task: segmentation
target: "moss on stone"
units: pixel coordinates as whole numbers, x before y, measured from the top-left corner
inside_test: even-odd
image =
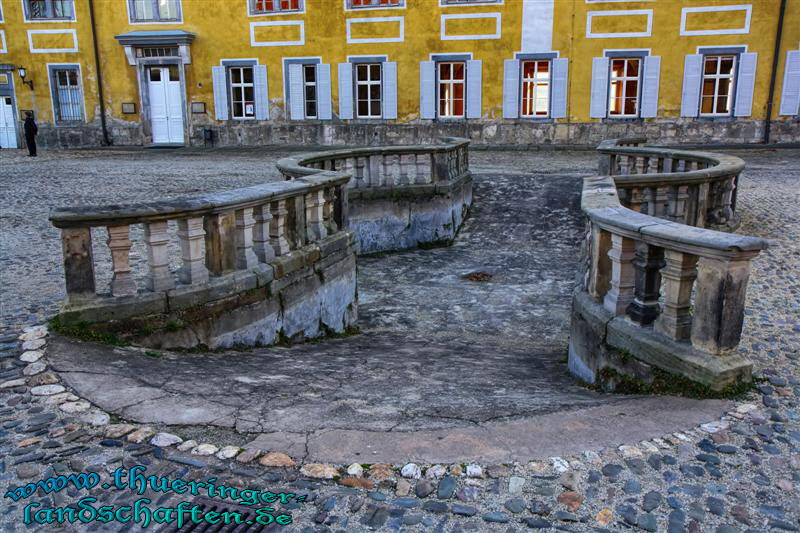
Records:
[[[754,388],[754,382],[730,384],[721,390],[713,390],[708,386],[662,370],[657,368],[652,369],[653,379],[651,383],[647,383],[637,378],[620,373],[612,368],[607,367],[600,370],[598,382],[587,387],[597,390],[607,390],[606,386],[613,383],[613,392],[619,394],[676,395],[698,399],[738,399]]]
[[[82,341],[100,343],[115,346],[128,346],[130,343],[115,332],[103,331],[97,329],[94,325],[87,322],[64,323],[59,316],[54,316],[48,323],[50,330],[61,335],[77,339]]]

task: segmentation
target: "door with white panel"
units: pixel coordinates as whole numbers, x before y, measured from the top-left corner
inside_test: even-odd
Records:
[[[167,66],[150,66],[147,73],[149,100],[153,144],[180,144],[184,142],[184,113],[182,100],[179,66],[174,64]]]
[[[12,96],[0,96],[0,147],[5,148],[17,148],[16,122],[13,110]]]

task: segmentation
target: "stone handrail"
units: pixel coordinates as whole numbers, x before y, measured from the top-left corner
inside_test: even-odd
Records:
[[[738,227],[739,220],[735,213],[738,177],[744,168],[744,163],[740,158],[721,154],[638,146],[642,139],[627,139],[620,141],[606,141],[597,148],[601,155],[599,169],[601,174],[614,176],[621,204],[633,210],[693,226],[706,227],[729,231]]]
[[[351,148],[313,153],[284,158],[278,161],[277,167],[287,180],[314,174],[320,170],[341,171],[352,174],[353,178],[347,186],[354,189],[434,184],[442,182],[451,182],[465,175],[468,171],[468,151],[469,139],[449,138],[438,138],[439,144]]]
[[[608,330],[601,333],[604,341],[642,361],[718,389],[738,380],[749,380],[749,364],[729,355],[739,342],[743,323],[745,298],[751,260],[768,244],[764,239],[727,233],[703,228],[715,218],[704,213],[717,212],[721,201],[730,216],[735,206],[729,202],[730,194],[720,196],[721,200],[710,201],[706,195],[718,183],[731,183],[743,169],[743,162],[737,158],[717,154],[688,152],[650,147],[618,147],[609,144],[600,145],[601,169],[610,169],[610,175],[584,179],[581,207],[588,218],[587,253],[588,267],[583,288],[593,300],[602,306]],[[586,368],[593,366],[595,372],[610,361],[588,363],[597,354],[581,353],[574,314],[570,351],[572,369],[587,378]],[[666,195],[665,205],[653,206],[653,198],[658,202],[662,194]],[[645,196],[649,205],[636,199]],[[584,316],[593,312],[584,308]],[[579,293],[575,304],[580,307]]]
[[[144,225],[144,243],[147,251],[148,275],[143,292],[165,292],[177,286],[169,265],[169,221],[176,221],[182,265],[178,272],[179,284],[194,286],[209,282],[209,276],[218,277],[252,269],[347,228],[347,183],[351,176],[343,172],[321,172],[292,182],[273,182],[250,187],[186,198],[138,204],[54,209],[50,216],[51,223],[61,229],[65,277],[68,304],[83,304],[97,299],[91,233],[91,227],[106,227],[113,271],[111,297],[132,297],[140,293],[132,271],[130,257],[131,253],[130,226],[138,223]]]

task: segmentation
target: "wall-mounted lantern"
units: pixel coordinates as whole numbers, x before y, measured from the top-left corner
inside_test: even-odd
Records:
[[[22,66],[18,66],[18,73],[21,79],[22,83],[29,86],[32,91],[34,90],[33,80],[26,80],[26,68]]]

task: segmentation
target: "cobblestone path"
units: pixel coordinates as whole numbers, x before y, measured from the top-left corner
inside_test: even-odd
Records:
[[[235,185],[252,184],[244,174],[257,169],[268,176],[274,154],[205,156],[83,152],[56,154],[37,171],[23,160],[3,159],[4,167],[16,173],[30,167],[26,191],[16,177],[2,180],[4,205],[13,207],[2,215],[3,324],[8,324],[0,346],[0,491],[61,473],[99,471],[105,483],[118,467],[147,466],[147,474],[204,481],[215,477],[215,484],[304,495],[305,502],[277,506],[291,513],[294,523],[279,531],[519,531],[530,528],[575,531],[763,531],[800,529],[800,440],[798,359],[800,351],[800,151],[741,151],[749,168],[741,179],[739,210],[745,220],[741,232],[769,237],[774,246],[754,263],[742,348],[757,364],[758,389],[736,404],[721,420],[640,442],[577,453],[565,442],[565,453],[532,454],[533,461],[472,464],[377,465],[368,458],[332,471],[330,465],[307,465],[302,469],[274,466],[289,458],[243,452],[231,461],[223,450],[200,449],[150,438],[147,431],[136,433],[85,412],[57,407],[56,396],[33,395],[22,374],[32,363],[17,358],[23,350],[17,338],[21,325],[39,323],[53,310],[61,291],[57,261],[49,272],[37,263],[57,237],[37,217],[47,206],[77,202],[63,186],[65,175],[100,171],[81,185],[105,191],[101,204],[122,190],[130,198],[143,193],[129,178],[143,161],[173,159],[174,184],[158,183],[179,195],[192,187],[225,188],[218,165],[229,164],[243,174]],[[399,340],[414,334],[440,345],[458,341],[469,347],[491,336],[504,351],[520,350],[531,344],[556,351],[566,345],[566,307],[554,301],[570,286],[571,266],[578,244],[568,240],[581,223],[574,197],[579,177],[595,165],[593,154],[474,152],[473,171],[487,179],[478,181],[476,212],[454,248],[362,259],[360,277],[365,338],[394,330]],[[0,505],[0,524],[9,531],[22,530],[23,506],[34,501],[45,507],[67,506],[90,494],[102,505],[129,505],[140,496],[129,490],[69,489],[52,494],[39,493],[17,503],[6,497]],[[511,251],[508,242],[536,242],[561,231],[563,249],[530,254]],[[461,290],[456,312],[442,300],[471,271],[485,271],[494,277]],[[154,508],[191,500],[191,495],[145,491]],[[519,210],[490,205],[488,187],[520,202]],[[106,531],[130,531],[139,525],[109,523],[88,528]],[[477,228],[483,210],[497,210],[493,228]],[[217,442],[217,429],[196,434],[200,442]],[[534,206],[553,204],[560,213],[551,217]],[[463,368],[452,368],[453,377],[474,371],[465,360]],[[534,187],[518,186],[527,176],[535,176]],[[426,278],[416,263],[422,260],[433,276]],[[42,335],[31,329],[28,343]],[[97,185],[111,175],[107,190]],[[540,278],[527,277],[533,265]],[[531,225],[511,223],[529,217]],[[386,397],[401,391],[384,390]],[[529,319],[534,328],[521,327]]]

